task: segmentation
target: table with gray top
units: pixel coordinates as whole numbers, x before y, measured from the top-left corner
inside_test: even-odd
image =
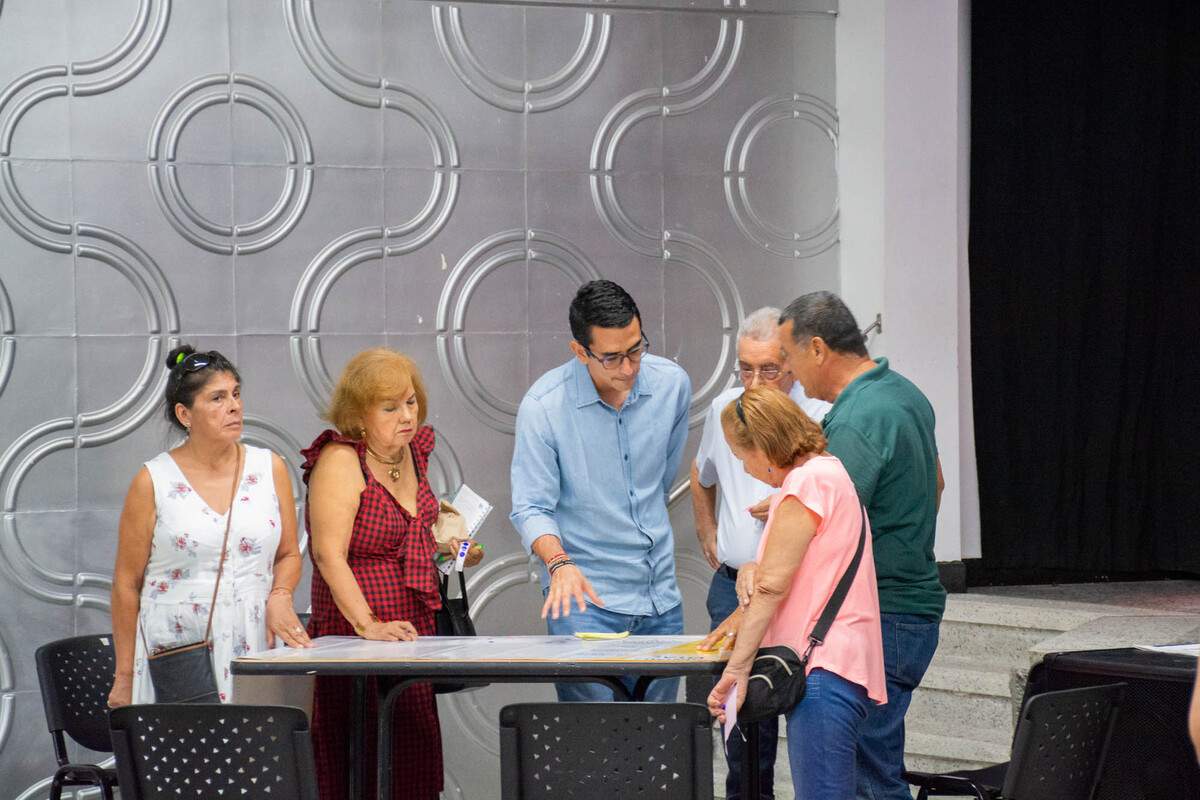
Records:
[[[377,789],[379,798],[390,798],[392,713],[397,696],[414,683],[447,683],[473,685],[496,683],[593,682],[609,686],[619,700],[642,701],[652,679],[721,674],[728,653],[699,653],[695,648],[696,636],[631,636],[622,639],[584,640],[566,636],[481,636],[477,637],[425,637],[413,642],[374,642],[352,637],[319,637],[311,649],[280,648],[234,659],[231,672],[238,675],[306,675],[351,677],[354,681],[354,709],[351,734],[351,763],[357,765],[350,777],[351,800],[364,800],[365,766],[354,755],[364,752],[366,687],[368,677],[388,677],[394,680],[378,683],[377,748]],[[757,726],[746,726],[747,745],[744,749],[746,796],[758,796],[757,750]],[[631,693],[621,679],[637,677]]]

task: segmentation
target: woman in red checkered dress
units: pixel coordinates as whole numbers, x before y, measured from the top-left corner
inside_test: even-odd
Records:
[[[441,607],[431,528],[438,516],[438,504],[426,477],[429,456],[434,447],[434,431],[425,425],[426,397],[418,370],[410,359],[388,348],[375,348],[356,355],[344,368],[326,417],[338,430],[325,430],[304,453],[304,477],[309,489],[306,512],[313,560],[311,636],[339,635],[389,641],[407,641],[435,633],[434,612]],[[432,688],[426,683],[406,689],[396,701],[392,762],[396,775],[394,798],[436,800],[442,787],[443,774],[440,732]],[[350,767],[348,749],[352,686],[349,678],[321,677],[315,683],[312,729],[319,793],[322,800],[337,800],[347,795]],[[366,763],[375,765],[375,704],[371,699],[366,717]],[[367,770],[367,797],[375,794],[373,766]],[[468,563],[477,563],[483,553],[475,548]],[[376,697],[373,678],[368,685],[367,698]]]

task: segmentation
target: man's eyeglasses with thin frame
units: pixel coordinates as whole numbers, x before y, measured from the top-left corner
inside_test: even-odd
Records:
[[[638,345],[622,353],[612,353],[598,356],[585,345],[580,344],[588,355],[599,362],[605,370],[612,371],[619,369],[623,361],[627,359],[633,364],[638,364],[644,355],[648,352],[650,345],[647,337],[643,334],[641,341]]]
[[[773,381],[779,378],[785,370],[782,366],[778,365],[770,364],[759,367],[754,367],[740,362],[734,371],[736,375],[746,380],[753,380],[756,374],[766,381]]]

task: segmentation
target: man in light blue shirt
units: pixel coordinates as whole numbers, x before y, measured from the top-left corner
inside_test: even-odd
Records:
[[[512,511],[510,518],[526,547],[543,561],[542,584],[546,599],[542,610],[550,635],[570,635],[576,632],[627,632],[642,635],[675,635],[683,633],[681,597],[676,583],[673,540],[666,500],[680,463],[686,438],[691,388],[687,374],[674,362],[648,353],[649,341],[642,331],[640,314],[632,298],[618,284],[600,279],[581,286],[570,307],[573,359],[541,376],[522,399],[517,418],[515,448],[511,467]],[[612,700],[612,691],[597,684],[556,684],[559,700],[592,701]],[[646,696],[648,700],[675,701],[679,679],[654,680]],[[634,678],[625,679],[631,691]]]

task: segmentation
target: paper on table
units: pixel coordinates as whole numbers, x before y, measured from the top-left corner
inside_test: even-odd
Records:
[[[1138,645],[1135,647],[1142,650],[1170,654],[1189,656],[1200,658],[1200,644],[1191,644],[1161,645],[1160,646]]]
[[[724,706],[725,716],[725,720],[723,728],[724,738],[727,743],[730,734],[736,725],[737,719],[738,697],[738,685],[735,680],[727,696]]]

